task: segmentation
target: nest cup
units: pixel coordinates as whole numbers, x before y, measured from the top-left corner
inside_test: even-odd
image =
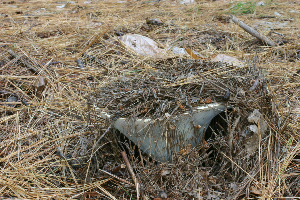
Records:
[[[143,152],[147,154],[155,160],[163,162],[172,162],[172,157],[173,153],[177,153],[188,145],[196,146],[199,145],[212,119],[220,113],[224,111],[226,107],[224,104],[218,103],[214,103],[194,108],[192,113],[184,113],[179,115],[173,116],[166,115],[164,118],[150,119],[137,119],[132,117],[128,118],[120,118],[113,122],[113,126],[137,145]],[[108,119],[112,116],[102,111],[102,117]]]

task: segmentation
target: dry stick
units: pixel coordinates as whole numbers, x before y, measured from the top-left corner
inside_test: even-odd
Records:
[[[228,140],[230,151],[230,158],[232,159],[233,140],[233,136],[238,123],[241,117],[239,116],[238,116],[233,123],[231,129],[229,133],[229,142]],[[232,171],[234,168],[233,169],[234,165],[232,162]]]
[[[277,44],[272,41],[265,36],[261,34],[241,21],[234,16],[232,14],[231,17],[232,21],[239,25],[242,28],[247,32],[253,36],[264,42],[270,46],[277,46]]]
[[[139,188],[139,182],[138,182],[133,170],[130,164],[125,151],[122,151],[121,154],[124,161],[133,180],[135,184],[137,193],[137,199],[139,199],[139,193],[140,195]]]
[[[98,170],[107,174],[112,177],[113,177],[118,180],[127,184],[131,185],[131,186],[135,187],[135,185],[127,181],[126,180],[119,177],[104,170],[100,169]]]

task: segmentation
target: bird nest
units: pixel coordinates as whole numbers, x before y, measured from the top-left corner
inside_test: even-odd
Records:
[[[95,89],[93,96],[98,108],[105,108],[107,112],[115,117],[134,116],[140,117],[155,118],[163,117],[167,113],[172,115],[176,115],[185,112],[192,112],[193,108],[199,106],[216,102],[230,102],[234,103],[238,98],[245,98],[245,93],[253,86],[255,77],[259,77],[259,71],[253,67],[239,66],[231,65],[227,63],[206,61],[200,61],[178,57],[176,58],[161,59],[153,61],[144,61],[141,67],[136,67],[132,70],[114,74],[114,76],[103,76],[98,79],[105,80],[101,87]],[[119,63],[115,68],[123,69],[127,64]]]

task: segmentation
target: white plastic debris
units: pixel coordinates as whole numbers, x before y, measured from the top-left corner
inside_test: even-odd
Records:
[[[261,114],[256,108],[248,117],[248,122],[252,123],[253,122],[257,124],[259,122],[261,115]]]
[[[188,56],[188,54],[184,48],[174,47],[170,50],[174,53],[174,54]]]
[[[254,153],[258,149],[259,145],[259,130],[262,137],[266,131],[268,127],[268,126],[264,119],[263,118],[262,114],[256,109],[248,116],[248,122],[252,123],[256,123],[249,126],[248,126],[249,128],[254,134],[248,138],[247,139],[245,142],[245,149],[247,152],[247,157],[248,157]],[[260,129],[258,128],[259,126],[260,128]]]
[[[260,1],[256,3],[256,6],[264,6],[266,4],[262,1]]]
[[[213,58],[212,61],[219,62],[221,62],[231,64],[234,66],[239,67],[243,66],[243,63],[236,58],[222,54],[219,54]]]
[[[117,129],[137,145],[139,146],[141,150],[156,160],[164,162],[165,161],[172,161],[172,154],[178,152],[188,145],[196,146],[201,142],[205,131],[208,127],[211,120],[221,112],[225,110],[225,106],[218,103],[207,104],[207,105],[198,107],[194,109],[192,115],[190,112],[179,115],[173,118],[171,117],[167,118],[159,118],[154,120],[150,119],[120,118],[115,121],[113,125]],[[111,117],[111,116],[102,111],[101,116],[107,119]]]
[[[274,12],[274,16],[275,15],[279,17],[281,16],[281,14],[277,12]]]
[[[66,7],[68,3],[58,6],[57,7],[56,5],[57,9],[61,9]]]
[[[128,34],[123,36],[122,36],[119,38],[122,43],[124,46],[126,48],[134,52],[139,55],[144,56],[157,58],[161,58],[165,57],[166,51],[164,48],[160,48],[158,45],[158,43],[151,39],[147,37],[141,35],[135,34]]]
[[[254,123],[258,126],[259,123],[260,129],[260,133],[263,134],[264,134],[268,127],[268,126],[264,119],[263,118],[262,114],[256,109],[249,115],[248,120],[250,123]],[[254,125],[250,125],[249,127],[250,129],[251,131],[255,132],[253,133],[258,133],[258,128],[257,127],[257,132],[255,131],[253,131],[254,130],[256,129],[252,126]],[[254,129],[252,130],[251,129],[251,128]]]
[[[180,5],[181,4],[185,4],[186,5],[191,4],[195,2],[194,0],[179,0]]]
[[[255,125],[250,125],[249,128],[251,131],[257,134],[258,132],[258,127]]]
[[[258,134],[253,134],[253,135],[246,139],[245,143],[244,146],[245,144],[245,149],[247,152],[247,153],[246,157],[248,158],[254,153],[255,153],[259,146],[259,139]]]

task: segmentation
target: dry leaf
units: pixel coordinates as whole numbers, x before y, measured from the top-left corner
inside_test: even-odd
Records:
[[[39,98],[43,97],[42,96],[42,94],[45,88],[46,88],[47,82],[47,78],[46,80],[43,76],[39,76],[37,80],[35,81],[34,85],[36,92],[36,96]]]
[[[200,58],[202,57],[200,57],[194,53],[193,52],[191,49],[187,48],[185,48],[185,50],[190,56],[196,60],[202,59]]]
[[[253,194],[258,195],[262,195],[261,189],[260,191],[257,187],[252,187],[251,185],[250,190],[250,192]]]
[[[207,104],[209,104],[213,101],[210,99],[211,98],[205,100],[206,105]]]
[[[39,76],[34,85],[37,89],[38,88],[45,86],[47,84],[47,80],[46,79],[45,80],[43,76]]]

